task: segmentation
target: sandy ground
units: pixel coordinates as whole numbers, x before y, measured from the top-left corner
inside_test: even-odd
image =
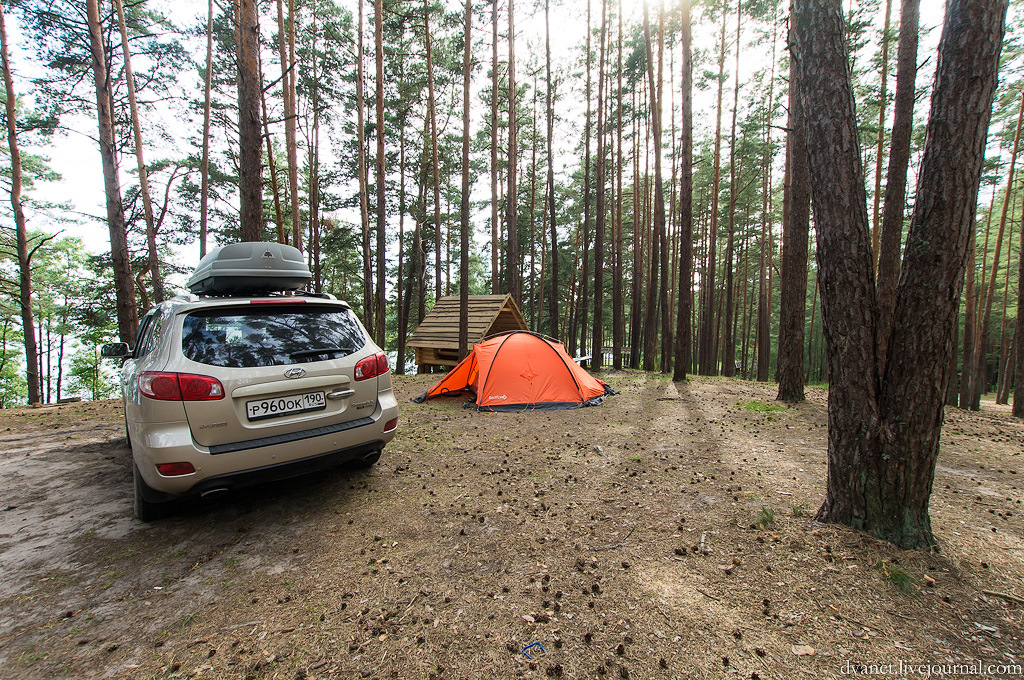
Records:
[[[131,515],[131,476],[119,402],[102,402],[0,412],[0,676],[7,678],[753,678],[847,678],[859,663],[879,677],[926,676],[916,664],[949,669],[960,663],[959,677],[1015,677],[1024,661],[1024,424],[989,402],[979,414],[949,410],[931,507],[941,553],[904,552],[844,528],[814,523],[825,480],[825,393],[811,389],[808,402],[789,409],[774,403],[775,385],[700,378],[679,384],[638,372],[602,375],[620,393],[594,409],[516,414],[475,413],[458,398],[418,405],[406,401],[433,382],[429,376],[395,378],[402,405],[400,433],[371,471],[340,470],[193,504],[175,517],[146,526]]]

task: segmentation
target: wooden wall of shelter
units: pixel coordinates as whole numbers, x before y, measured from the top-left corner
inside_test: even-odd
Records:
[[[407,345],[413,348],[419,373],[427,372],[431,367],[455,366],[459,360],[460,296],[445,296],[440,298],[408,340]],[[522,314],[511,295],[469,295],[468,334],[470,346],[494,334],[512,330],[529,330]]]

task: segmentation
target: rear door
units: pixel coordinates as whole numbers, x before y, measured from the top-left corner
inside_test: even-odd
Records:
[[[193,437],[198,444],[209,447],[257,440],[319,428],[353,424],[372,415],[377,400],[377,380],[355,381],[354,368],[357,361],[377,351],[347,305],[276,300],[272,303],[258,300],[192,311],[181,316],[181,340],[182,372],[213,376],[222,382],[225,397],[217,400],[189,401],[186,396],[185,409]]]

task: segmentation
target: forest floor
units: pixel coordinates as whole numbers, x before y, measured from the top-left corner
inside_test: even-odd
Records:
[[[1015,677],[1024,659],[1024,424],[988,401],[979,414],[948,409],[931,508],[940,553],[902,551],[856,532],[812,520],[824,494],[826,438],[825,390],[809,389],[807,403],[787,408],[774,402],[775,385],[699,377],[683,384],[631,371],[601,375],[620,392],[595,409],[511,414],[465,411],[459,398],[416,405],[407,401],[433,383],[433,376],[395,377],[402,410],[399,434],[374,468],[294,480],[190,506],[176,517],[146,525],[131,516],[132,482],[119,402],[110,401],[0,412],[0,676],[12,678],[608,678],[837,678],[865,672],[884,677],[926,677],[926,670],[965,677]]]

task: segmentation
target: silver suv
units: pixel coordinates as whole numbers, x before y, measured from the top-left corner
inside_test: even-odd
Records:
[[[250,292],[254,289],[273,288],[262,275],[246,287],[245,275],[226,277],[219,271],[220,281],[231,281],[229,295],[186,295],[159,304],[142,318],[136,348],[120,343],[103,346],[103,356],[124,358],[121,377],[127,434],[133,455],[135,514],[147,522],[172,512],[175,498],[218,495],[231,489],[294,476],[343,463],[368,466],[377,461],[385,444],[395,437],[398,412],[386,355],[371,341],[361,323],[345,302],[308,293]],[[264,249],[262,259],[302,256],[294,249],[276,244],[236,244],[211,254],[215,260],[241,251]],[[217,293],[208,276],[190,289]]]

